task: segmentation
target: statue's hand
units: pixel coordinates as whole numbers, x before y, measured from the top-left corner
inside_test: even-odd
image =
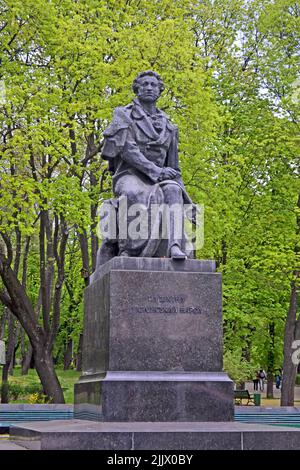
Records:
[[[167,167],[163,168],[161,173],[160,178],[161,181],[169,179],[173,179],[177,177],[178,176],[178,172],[174,169],[170,167]]]

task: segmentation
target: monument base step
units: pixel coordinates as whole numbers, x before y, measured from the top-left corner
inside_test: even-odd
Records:
[[[234,412],[233,395],[233,383],[225,372],[147,371],[109,371],[101,375],[83,375],[75,386],[75,394],[74,417],[78,419],[88,419],[97,421],[132,422],[140,421],[145,422],[180,421],[184,422],[195,421],[233,421]]]
[[[232,422],[128,422],[95,422],[83,420],[70,420],[27,423],[10,428],[10,436],[16,445],[21,445],[29,449],[42,450],[156,450],[300,450],[300,428],[278,426],[247,424]]]

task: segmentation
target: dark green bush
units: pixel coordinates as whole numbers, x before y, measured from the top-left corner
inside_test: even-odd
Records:
[[[36,393],[39,394],[43,394],[43,389],[41,385],[42,384],[31,384],[24,387],[25,394],[32,394]]]
[[[295,380],[296,385],[300,385],[300,375],[299,373],[296,377],[296,382]]]
[[[27,397],[27,396],[35,393],[39,394],[43,394],[43,390],[40,384],[34,384],[26,385],[26,386],[18,384],[13,383],[9,383],[5,385],[8,387],[8,391],[9,401],[13,401],[18,400],[18,399]],[[3,385],[0,385],[0,391],[1,393],[1,389]]]
[[[17,400],[23,393],[24,386],[17,384],[13,384],[9,383],[7,384],[8,388],[8,392],[9,400]]]

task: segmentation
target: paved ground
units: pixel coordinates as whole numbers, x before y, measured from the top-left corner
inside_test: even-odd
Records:
[[[8,436],[0,436],[0,452],[4,450],[23,450],[21,451],[28,450],[22,446],[16,444],[16,443],[8,441]]]

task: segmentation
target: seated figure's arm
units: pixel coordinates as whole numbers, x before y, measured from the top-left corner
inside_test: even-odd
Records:
[[[138,170],[147,175],[153,182],[157,182],[159,180],[162,170],[162,169],[146,158],[140,150],[136,142],[133,137],[131,129],[129,127],[127,134],[126,141],[121,155],[124,161],[128,163]]]
[[[180,175],[181,174],[179,166],[178,151],[178,132],[177,128],[173,128],[172,135],[170,145],[167,152],[167,166],[175,169],[179,174]]]

